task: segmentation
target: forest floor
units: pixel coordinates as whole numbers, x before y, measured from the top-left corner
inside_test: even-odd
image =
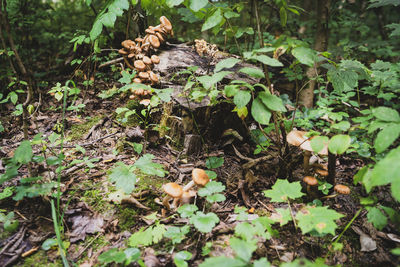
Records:
[[[183,152],[183,146],[165,138],[145,135],[134,121],[123,126],[117,119],[115,109],[130,103],[127,96],[104,100],[96,96],[101,90],[112,88],[114,84],[96,81],[96,93],[89,89],[83,102],[87,106],[80,112],[68,112],[66,116],[66,140],[64,152],[67,167],[63,172],[61,189],[63,193],[61,200],[64,212],[65,236],[68,258],[80,266],[96,266],[98,255],[112,248],[125,247],[130,235],[156,222],[148,216],[156,212],[156,220],[162,224],[178,226],[188,224],[187,220],[174,215],[174,211],[166,211],[154,200],[163,198],[162,185],[168,182],[186,183],[190,181],[192,168],[206,168],[206,159],[211,156],[224,157],[224,165],[213,170],[217,173],[217,180],[226,186],[224,193],[226,200],[212,205],[209,210],[219,215],[220,222],[210,233],[204,234],[197,232],[186,236],[181,243],[174,245],[163,239],[158,243],[141,249],[142,257],[156,266],[173,266],[172,251],[187,250],[193,254],[188,266],[196,266],[203,261],[202,248],[211,241],[209,256],[232,256],[233,252],[227,244],[237,223],[234,212],[235,206],[245,207],[250,216],[273,216],[278,208],[288,205],[271,202],[264,196],[263,191],[271,188],[278,178],[279,163],[277,157],[266,157],[260,161],[253,160],[265,156],[269,153],[253,154],[256,145],[249,140],[233,140],[232,144],[226,144],[223,138],[206,139],[203,152],[188,156]],[[328,255],[326,263],[353,266],[367,265],[397,266],[399,262],[389,253],[396,243],[387,235],[395,232],[395,227],[389,225],[382,231],[377,231],[367,220],[364,210],[356,219],[342,237],[343,250],[328,254],[334,236],[316,237],[305,235],[291,223],[281,227],[274,225],[279,235],[259,244],[255,257],[266,257],[275,265],[302,257],[314,259]],[[22,252],[31,251],[30,255],[22,257],[19,253],[15,266],[60,266],[61,262],[57,249],[42,250],[41,246],[44,241],[55,236],[48,197],[23,198],[17,202],[8,199],[0,201],[0,208],[7,211],[14,211],[19,222],[19,229],[12,233],[0,232],[0,247],[13,242],[14,252],[0,252],[0,266],[15,255],[18,248],[24,246]],[[142,175],[136,185],[131,200],[125,200],[120,203],[108,178],[109,171],[117,161],[131,166],[140,156],[134,150],[134,143],[145,144],[146,152],[155,155],[154,161],[163,165],[168,174],[164,178]],[[351,195],[341,195],[320,200],[345,216],[338,221],[338,235],[361,207],[357,196],[365,194],[360,185],[353,186],[353,176],[365,162],[344,155],[336,161],[337,182],[351,186]],[[43,96],[42,106],[31,121],[29,127],[30,139],[39,132],[48,137],[61,121],[60,103],[50,96]],[[8,120],[4,127],[9,130],[3,133],[0,145],[2,157],[10,157],[23,139],[20,120]],[[302,152],[291,147],[291,157],[287,159],[294,167],[289,171],[292,181],[301,181],[304,174],[302,167]],[[19,170],[22,175],[2,185],[2,190],[6,187],[18,184],[20,178],[27,175],[27,168]],[[376,244],[376,248],[364,252],[366,244],[360,244],[360,236]],[[292,203],[294,212],[313,200],[305,196],[302,203]],[[390,199],[390,192],[385,188],[376,193],[379,199]],[[201,210],[205,203],[199,197],[195,203]],[[32,166],[40,176],[46,170]],[[77,159],[85,161],[72,165],[67,164]],[[0,160],[0,172],[5,171]],[[92,159],[92,165],[84,163]],[[227,116],[237,116],[232,112]]]

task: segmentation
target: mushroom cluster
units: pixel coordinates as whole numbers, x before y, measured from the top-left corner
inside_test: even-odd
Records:
[[[169,210],[178,208],[181,205],[190,203],[191,199],[197,195],[197,193],[195,190],[191,190],[192,187],[196,185],[199,187],[203,187],[209,182],[209,178],[205,171],[201,169],[196,168],[192,170],[192,180],[186,185],[182,188],[179,184],[171,182],[163,185],[163,190],[167,195],[164,197],[162,202],[165,207]],[[173,200],[171,205],[170,201]]]
[[[129,68],[136,70],[137,74],[133,79],[133,83],[139,83],[155,85],[159,83],[159,76],[152,71],[155,64],[159,64],[160,59],[157,55],[153,54],[166,40],[168,35],[173,35],[172,25],[168,19],[163,15],[160,19],[160,24],[156,26],[150,26],[145,30],[146,34],[143,39],[139,37],[134,40],[126,40],[121,43],[122,47],[119,52],[123,57],[125,62]],[[141,98],[147,96],[151,92],[144,90],[146,91],[135,90],[130,98],[132,99],[137,97]]]

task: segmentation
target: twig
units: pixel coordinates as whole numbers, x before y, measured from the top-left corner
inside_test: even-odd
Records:
[[[92,145],[97,142],[112,136],[117,134],[117,132],[115,132],[99,138],[90,142],[82,144],[77,144],[80,146],[85,147],[83,146],[88,146]],[[75,148],[75,146],[69,146],[65,145],[62,147],[67,148]],[[61,147],[57,147],[55,148],[59,148]]]
[[[124,60],[124,58],[122,57],[120,58],[114,59],[104,63],[98,66],[100,67],[98,67],[99,69],[104,67],[110,65],[117,63],[118,63]]]
[[[145,206],[142,204],[137,200],[133,197],[128,197],[130,198],[126,198],[121,200],[121,204],[132,204],[139,208],[146,210],[152,210],[149,207]]]

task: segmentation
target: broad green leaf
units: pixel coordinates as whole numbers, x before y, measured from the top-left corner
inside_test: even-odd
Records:
[[[201,31],[205,31],[219,25],[222,21],[224,19],[222,15],[221,9],[219,8],[209,17],[208,17],[202,27]],[[196,0],[197,3],[198,0]]]
[[[272,58],[266,55],[255,55],[251,56],[251,59],[254,59],[266,65],[273,67],[283,67],[283,64],[276,59],[274,58]]]
[[[273,219],[275,221],[280,223],[280,226],[286,225],[288,222],[292,220],[292,217],[290,213],[290,209],[288,208],[276,208],[275,211],[277,212],[278,216],[279,217],[270,218]]]
[[[270,267],[271,265],[266,258],[262,257],[264,258],[260,258],[259,260],[254,261],[253,266],[254,267]]]
[[[233,85],[229,84],[224,87],[224,93],[227,97],[231,97],[235,95],[236,95],[236,94],[239,90],[239,86],[237,85]]]
[[[91,40],[93,41],[100,35],[102,31],[103,25],[101,21],[102,20],[97,19],[94,23],[94,24],[91,30],[89,35],[90,35]]]
[[[234,58],[226,58],[228,59],[224,59],[217,63],[215,67],[214,72],[218,72],[223,69],[226,68],[231,68],[241,61],[240,59]]]
[[[140,245],[145,246],[151,245],[153,241],[152,228],[153,227],[150,227],[145,230],[144,231],[144,227],[142,227],[139,231],[132,234],[129,238],[129,246],[134,247],[136,247]]]
[[[211,232],[215,225],[219,222],[219,218],[216,214],[211,212],[206,214],[200,211],[197,212],[197,213],[190,218],[190,223],[192,223],[198,231],[205,233]]]
[[[385,107],[377,107],[372,110],[372,114],[378,119],[383,121],[392,122],[400,122],[400,117],[399,113],[395,110],[391,108]]]
[[[111,12],[106,12],[108,13],[104,13],[100,18],[101,21],[105,27],[109,27],[109,28],[113,27],[116,20],[116,14]]]
[[[21,142],[21,143],[15,151],[14,154],[14,159],[18,162],[22,164],[26,164],[30,162],[32,158],[33,154],[32,149],[32,147],[29,140],[25,140]]]
[[[257,78],[265,78],[264,72],[261,70],[257,68],[246,67],[239,69],[239,72],[242,72],[252,77]]]
[[[333,124],[331,127],[332,129],[336,129],[344,132],[348,130],[350,128],[351,124],[347,121],[341,121],[341,122]]]
[[[151,154],[145,154],[137,160],[134,164],[134,166],[141,170],[144,173],[150,175],[155,175],[160,177],[164,177],[167,172],[163,169],[163,165],[156,163],[152,162],[155,156]]]
[[[177,209],[177,210],[181,217],[183,218],[192,217],[192,216],[198,209],[199,208],[195,205],[189,204],[185,204],[181,206]]]
[[[164,234],[164,237],[171,239],[172,243],[175,244],[179,244],[184,239],[186,234],[189,233],[190,228],[189,225],[186,225],[182,227],[169,226]]]
[[[274,111],[285,112],[287,111],[284,105],[283,104],[282,99],[275,95],[269,94],[266,92],[261,92],[260,91],[259,96],[262,101],[269,109]]]
[[[190,0],[190,6],[189,4],[190,9],[194,11],[195,12],[199,11],[200,9],[205,7],[208,3],[208,0]]]
[[[156,224],[152,229],[153,243],[155,244],[159,242],[164,236],[165,231],[166,233],[166,228],[164,224]]]
[[[234,97],[233,101],[237,108],[240,109],[244,107],[250,102],[251,98],[251,93],[248,91],[243,90],[239,90]]]
[[[301,258],[299,259],[295,259],[294,261],[290,262],[285,262],[280,265],[280,267],[298,267],[302,266],[307,267],[329,267],[329,265],[324,264],[325,260],[324,258],[318,258],[313,262],[305,258]]]
[[[13,193],[15,189],[15,187],[11,186],[5,188],[4,189],[1,193],[0,191],[0,200],[7,198],[11,196],[12,196]]]
[[[193,254],[187,251],[179,251],[179,252],[175,254],[174,258],[174,262],[177,267],[187,267],[188,265],[188,263],[186,261],[191,259],[192,255]]]
[[[209,169],[213,169],[218,168],[222,166],[223,166],[224,162],[224,158],[222,157],[217,157],[213,156],[206,159],[206,167]]]
[[[385,215],[379,209],[375,207],[373,207],[368,210],[368,214],[367,215],[368,221],[372,223],[376,229],[381,230],[387,225],[387,219]]]
[[[126,165],[122,162],[118,162],[113,166],[115,166],[111,171],[109,178],[112,183],[115,183],[117,190],[122,190],[124,193],[129,194],[132,192],[135,187],[136,181],[137,178],[135,174],[131,172],[130,167]]]
[[[122,252],[124,252],[126,260],[125,263],[125,265],[127,265],[132,262],[136,261],[140,259],[140,250],[137,248],[127,248]]]
[[[169,102],[171,101],[171,96],[174,90],[173,88],[168,88],[166,89],[159,89],[155,90],[156,93],[161,100],[168,103]]]
[[[166,0],[166,3],[169,8],[173,8],[172,7],[180,5],[184,0]]]
[[[229,241],[231,247],[239,258],[246,262],[249,262],[251,258],[253,253],[257,248],[257,244],[254,242],[247,242],[241,239],[235,237],[231,237]]]
[[[269,124],[271,116],[271,112],[263,103],[259,96],[257,96],[252,103],[251,112],[251,113],[253,117],[258,123],[266,125]]]
[[[310,140],[311,147],[315,153],[318,153],[323,150],[323,149],[329,142],[329,138],[326,136],[316,136]]]
[[[344,135],[340,134],[332,137],[329,143],[328,148],[331,153],[337,155],[343,154],[348,148],[350,146],[351,140],[350,136],[348,135]]]
[[[209,203],[222,202],[226,200],[226,197],[222,194],[217,193],[217,194],[210,195],[206,197],[206,199]]]
[[[271,198],[271,202],[287,202],[289,198],[290,199],[296,199],[301,197],[304,195],[301,191],[301,187],[300,182],[296,182],[290,183],[286,180],[282,179],[278,179],[274,185],[273,184],[272,189],[263,191],[265,196]]]
[[[399,179],[392,181],[391,187],[391,191],[392,195],[396,200],[400,202],[400,179]]]
[[[284,28],[286,26],[287,20],[287,13],[286,9],[282,6],[280,9],[280,18],[281,24]]]
[[[205,259],[205,261],[198,266],[201,267],[217,267],[215,266],[222,267],[246,267],[247,265],[247,263],[240,260],[239,259],[235,259],[223,256],[218,256],[220,257],[212,257]]]
[[[386,127],[381,131],[378,133],[376,138],[374,142],[374,147],[377,153],[380,153],[386,150],[389,146],[393,144],[393,142],[397,140],[400,134],[400,124],[390,124],[390,125]]]
[[[292,50],[292,52],[293,56],[301,63],[308,66],[312,67],[316,61],[317,57],[316,51],[312,49],[304,47],[297,47]]]
[[[197,77],[197,80],[202,84],[205,89],[209,89],[215,84],[221,81],[224,77],[233,72],[227,71],[223,71],[215,73],[211,76],[206,76],[208,75]]]
[[[98,257],[98,261],[101,263],[106,264],[114,262],[118,263],[122,263],[125,261],[126,257],[125,253],[123,251],[119,251],[117,248],[113,248],[103,253]]]
[[[334,210],[330,209],[326,206],[322,207],[313,207],[309,206],[302,210],[297,213],[296,218],[298,221],[298,225],[302,231],[303,234],[309,233],[313,234],[317,233],[317,235],[321,235],[330,234],[334,235],[337,227],[335,221],[344,216]]]

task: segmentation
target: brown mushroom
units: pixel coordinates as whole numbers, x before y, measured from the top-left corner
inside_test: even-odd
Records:
[[[135,55],[135,53],[132,53],[128,55],[128,58],[133,58]]]
[[[139,71],[144,71],[146,68],[146,66],[142,60],[136,60],[134,63],[134,67]]]
[[[145,30],[146,33],[151,34],[155,34],[156,32],[152,29],[149,28]]]
[[[160,46],[160,42],[158,38],[154,35],[149,35],[149,41],[152,47],[154,48],[158,48]]]
[[[165,42],[165,39],[163,35],[159,32],[155,32],[155,34],[161,43]]]
[[[151,100],[149,99],[144,99],[140,101],[139,104],[146,106],[148,106],[151,102]]]
[[[160,21],[164,29],[168,32],[170,32],[172,29],[172,25],[170,21],[164,16],[161,16],[160,19]]]
[[[303,183],[304,181],[307,185],[307,192],[310,196],[315,193],[315,190],[312,189],[314,189],[317,184],[318,186],[318,181],[315,177],[311,176],[305,176],[303,179]]]
[[[142,59],[143,62],[147,65],[152,65],[153,62],[152,61],[148,56],[144,56]]]
[[[209,182],[209,178],[205,171],[203,169],[195,168],[192,171],[192,181],[191,181],[186,185],[183,187],[183,191],[187,191],[192,188],[195,184],[198,186],[203,187]]]
[[[119,49],[118,52],[119,54],[124,55],[128,55],[129,54],[126,50],[122,48],[123,49]]]
[[[157,74],[153,73],[155,72],[150,71],[149,73],[149,77],[151,81],[153,84],[157,84],[159,82],[159,78],[158,78]]]
[[[335,191],[340,194],[346,194],[346,195],[350,194],[351,191],[349,187],[345,185],[338,184],[334,186],[334,191]]]
[[[136,83],[141,83],[142,82],[141,79],[136,77],[136,78],[133,79],[133,82]]]
[[[192,198],[196,196],[197,195],[196,191],[192,190],[188,190],[190,191],[184,191],[181,197],[180,205],[189,204],[190,204]]]
[[[327,170],[321,169],[316,169],[315,172],[319,175],[325,177],[327,177],[329,174]]]
[[[134,40],[138,43],[142,43],[143,42],[143,38],[138,37]]]
[[[171,182],[171,183],[164,184],[162,188],[167,195],[167,196],[164,197],[162,202],[165,207],[169,210],[172,208],[175,208],[177,205],[177,203],[181,197],[183,193],[182,187],[180,185]],[[172,198],[174,199],[172,205],[169,204],[169,202]]]
[[[149,73],[145,72],[140,72],[138,75],[141,80],[143,81],[144,80],[148,80],[149,78]]]
[[[125,48],[130,50],[131,49],[136,45],[134,41],[130,40],[126,40],[122,42],[121,45]]]
[[[160,60],[160,58],[156,55],[152,55],[151,57],[151,61],[155,64],[159,64]]]

